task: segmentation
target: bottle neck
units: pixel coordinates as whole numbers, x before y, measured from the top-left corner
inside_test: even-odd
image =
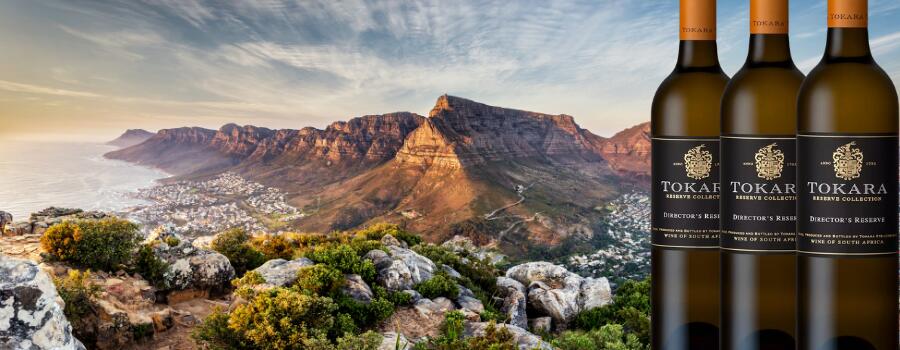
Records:
[[[872,59],[869,42],[868,29],[864,27],[852,28],[832,27],[828,29],[825,56],[825,60],[858,59]]]
[[[747,63],[753,65],[779,64],[792,63],[789,39],[787,34],[751,34],[749,44]]]
[[[675,68],[681,70],[704,69],[719,69],[719,61],[717,53],[717,45],[715,40],[681,40],[679,44],[679,49],[678,60]]]

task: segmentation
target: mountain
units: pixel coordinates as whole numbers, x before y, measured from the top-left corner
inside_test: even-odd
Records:
[[[150,138],[154,136],[155,134],[145,130],[141,129],[129,129],[124,133],[117,138],[105,144],[115,146],[121,148],[126,148],[141,143]]]
[[[427,118],[409,112],[366,116],[332,124],[323,130],[313,128],[276,130],[229,124],[217,130],[189,128],[163,130],[142,144],[109,153],[107,157],[161,168],[181,178],[203,177],[230,170],[255,181],[287,191],[290,203],[303,209],[309,215],[293,223],[294,229],[321,232],[348,229],[379,221],[397,222],[425,235],[429,240],[439,241],[460,233],[482,243],[496,242],[507,252],[519,256],[541,252],[531,247],[550,247],[565,243],[597,239],[595,233],[606,233],[603,205],[624,192],[644,186],[649,172],[647,125],[640,125],[605,139],[579,127],[572,116],[546,114],[491,106],[461,98],[446,95],[439,98]]]

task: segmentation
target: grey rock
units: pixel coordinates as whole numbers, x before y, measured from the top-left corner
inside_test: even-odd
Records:
[[[521,292],[523,295],[527,291],[525,287],[522,283],[518,281],[504,276],[497,277],[497,288],[501,296],[506,296],[509,290],[513,290]]]
[[[403,334],[399,334],[395,332],[387,332],[382,334],[383,339],[381,344],[377,350],[410,350],[414,348],[414,344],[406,338]]]
[[[372,250],[365,255],[365,258],[371,260],[375,266],[377,271],[377,282],[382,286],[391,291],[400,291],[410,289],[415,285],[432,278],[436,270],[436,265],[429,259],[409,249],[394,244],[387,246],[389,253],[378,250]],[[387,235],[384,237],[393,237]]]
[[[455,279],[459,279],[463,277],[462,276],[458,271],[447,265],[443,264],[441,266],[441,270],[447,274],[449,276]]]
[[[41,270],[35,262],[9,258],[0,254],[0,348],[13,350],[74,349],[84,349],[83,345],[72,335],[72,327],[64,315],[62,301],[47,273]]]
[[[461,309],[468,310],[473,312],[477,314],[480,314],[484,312],[484,306],[482,302],[478,299],[474,298],[475,297],[461,296],[457,302]]]
[[[529,325],[529,329],[530,329],[534,332],[550,332],[552,329],[552,318],[548,316],[540,317],[528,320]]]
[[[384,269],[388,267],[392,264],[392,260],[390,256],[385,252],[381,250],[376,250],[369,251],[364,257],[364,258],[372,261],[378,271],[379,270]]]
[[[527,328],[528,324],[527,311],[527,298],[526,294],[516,289],[511,289],[503,299],[501,310],[506,316],[508,323],[523,328]]]
[[[528,285],[527,296],[530,307],[540,315],[550,316],[557,325],[564,326],[576,315],[581,312],[589,309],[605,305],[611,302],[611,292],[608,281],[604,278],[597,279],[591,278],[585,278],[570,272],[563,267],[546,262],[530,262],[510,268],[506,273],[506,277],[515,280],[524,285]],[[503,280],[504,285],[510,285],[506,289],[519,287],[507,280]]]
[[[7,226],[13,223],[13,216],[9,213],[4,211],[0,211],[0,235],[6,234],[8,230],[7,231]]]
[[[449,311],[456,310],[450,300],[445,298],[436,298],[434,301],[426,298],[422,298],[414,304],[413,308],[422,316],[427,317],[439,317]]]
[[[357,301],[365,303],[371,302],[374,297],[373,292],[360,275],[352,274],[347,274],[345,277],[345,283],[341,290],[346,295]]]
[[[405,248],[404,244],[397,240],[393,235],[387,234],[382,237],[381,242],[384,246],[389,247],[398,247]]]
[[[297,279],[297,273],[301,268],[314,265],[312,261],[306,258],[301,258],[289,261],[282,259],[276,259],[268,261],[253,271],[260,274],[269,286],[276,287],[286,287],[295,283]]]
[[[191,289],[218,291],[225,290],[235,276],[235,271],[226,257],[218,252],[192,248],[186,249],[187,244],[183,242],[175,247],[170,247],[166,244],[156,244],[153,249],[157,256],[169,264],[169,268],[163,276],[166,289],[180,290]]]

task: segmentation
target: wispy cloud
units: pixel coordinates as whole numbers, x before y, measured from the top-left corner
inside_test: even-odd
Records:
[[[71,97],[96,98],[103,96],[101,95],[89,92],[78,91],[28,84],[0,80],[0,90],[3,90],[11,92],[20,93],[43,95]]]

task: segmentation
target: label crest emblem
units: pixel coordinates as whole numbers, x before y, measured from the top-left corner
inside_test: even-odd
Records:
[[[836,177],[846,180],[851,180],[860,177],[864,158],[862,151],[858,148],[852,147],[856,145],[855,141],[839,147],[836,150],[833,154],[833,164]]]
[[[708,150],[702,149],[707,145],[700,145],[690,149],[684,156],[684,160],[685,170],[688,177],[696,180],[700,180],[709,177],[712,166],[712,155]]]
[[[784,165],[784,161],[785,157],[782,151],[775,148],[777,146],[775,142],[769,145],[761,148],[756,152],[754,157],[755,161],[755,165],[758,177],[767,180],[773,180],[781,177]]]

